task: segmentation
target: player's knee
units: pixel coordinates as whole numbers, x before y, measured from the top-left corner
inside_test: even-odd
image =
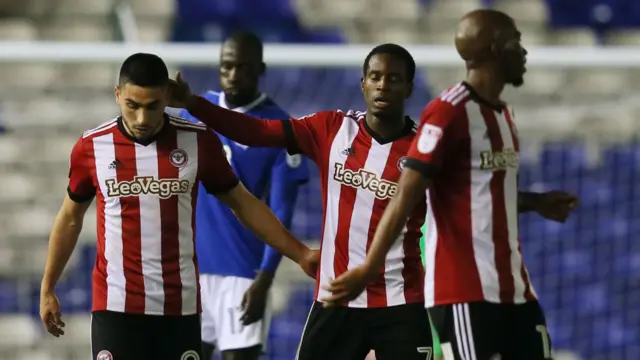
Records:
[[[222,356],[223,360],[258,360],[261,354],[262,346],[260,345],[256,345],[248,348],[240,349],[228,350],[222,352]]]

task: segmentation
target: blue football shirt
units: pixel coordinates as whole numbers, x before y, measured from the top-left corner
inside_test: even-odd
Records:
[[[258,239],[240,223],[230,209],[207,192],[200,186],[196,211],[196,248],[200,273],[242,277],[253,279],[258,271],[262,270],[274,273],[281,259],[281,255]],[[267,201],[271,209],[285,226],[290,227],[299,184],[306,182],[309,176],[307,160],[299,155],[288,155],[285,149],[247,147],[218,134],[228,159],[239,179],[252,194]],[[268,96],[262,94],[250,104],[230,110],[241,112],[251,116],[267,119],[281,120],[290,118],[288,114],[277,106]],[[224,93],[209,91],[202,96],[209,101],[224,108],[228,108],[224,98]],[[191,121],[198,121],[185,110],[179,115]]]

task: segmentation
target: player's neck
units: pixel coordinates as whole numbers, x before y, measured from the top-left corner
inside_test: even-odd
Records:
[[[405,115],[399,115],[392,118],[382,118],[374,115],[369,112],[367,112],[365,116],[365,121],[368,127],[378,135],[383,138],[389,138],[394,136],[398,134],[403,131],[406,125]]]
[[[256,90],[252,92],[250,92],[246,95],[237,96],[236,98],[231,99],[225,95],[225,101],[228,108],[232,109],[245,106],[251,103],[257,99],[261,95],[260,91]]]
[[[496,74],[488,69],[469,69],[468,72],[466,81],[480,97],[492,104],[501,104],[501,94],[504,88],[504,82],[500,80],[500,76]]]

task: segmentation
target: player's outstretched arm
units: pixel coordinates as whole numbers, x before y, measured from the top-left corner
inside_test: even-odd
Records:
[[[265,203],[254,196],[240,183],[228,192],[215,194],[217,198],[231,208],[234,213],[243,224],[259,238],[267,244],[285,256],[298,263],[303,270],[311,277],[315,278],[320,253],[316,250],[312,250],[293,236],[282,224]]]
[[[76,245],[82,226],[84,216],[92,201],[77,202],[73,201],[68,194],[66,195],[61,208],[56,218],[51,231],[47,256],[44,274],[41,285],[41,295],[40,314],[43,322],[48,331],[56,337],[65,333],[61,330],[64,325],[60,319],[60,311],[58,301],[54,294],[55,287]]]
[[[573,210],[578,205],[579,201],[577,197],[565,191],[551,191],[543,193],[523,192],[518,192],[518,212],[521,213],[535,211],[543,217],[547,219],[564,223]]]
[[[170,80],[170,99],[169,106],[177,108],[184,108],[193,116],[220,134],[230,139],[248,146],[263,147],[288,147],[287,139],[282,121],[264,120],[252,117],[220,107],[199,96],[192,94],[188,83],[182,79],[181,73],[177,72],[175,80]]]
[[[353,300],[364,290],[367,283],[384,268],[386,256],[393,244],[397,240],[411,213],[418,201],[424,199],[424,194],[431,181],[420,172],[409,168],[405,168],[398,183],[398,192],[390,201],[378,225],[364,265],[346,272],[331,282],[327,289],[332,295],[321,300],[328,306],[333,306]]]

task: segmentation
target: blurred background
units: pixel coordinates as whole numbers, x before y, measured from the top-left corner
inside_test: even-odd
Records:
[[[574,46],[593,47],[596,55],[609,54],[613,46],[625,46],[637,59],[640,52],[640,1],[634,0],[157,0],[0,0],[0,267],[0,360],[69,360],[89,358],[89,320],[91,273],[95,257],[95,217],[88,214],[78,248],[58,289],[68,331],[58,340],[43,333],[38,316],[39,283],[43,268],[49,230],[66,188],[69,150],[83,131],[118,115],[112,92],[121,58],[102,61],[52,61],[37,51],[42,41],[97,44],[107,42],[128,42],[132,53],[145,44],[166,42],[217,43],[234,30],[253,30],[268,43],[337,45],[339,50],[323,56],[335,63],[345,59],[345,66],[309,66],[292,58],[291,65],[270,67],[261,88],[295,117],[325,109],[364,109],[358,83],[361,75],[360,61],[348,60],[347,51],[356,44],[398,43],[402,45],[451,45],[456,20],[468,11],[485,5],[506,11],[516,19],[533,58],[536,45],[562,46],[565,52],[545,52],[553,63]],[[640,360],[640,141],[640,64],[621,64],[611,56],[590,66],[568,63],[561,66],[530,66],[525,86],[517,91],[508,88],[505,97],[515,106],[522,143],[520,181],[522,189],[536,191],[563,189],[576,193],[583,202],[566,225],[554,224],[529,214],[521,217],[522,245],[529,271],[546,312],[554,347],[565,355],[562,359]],[[267,359],[292,360],[313,295],[313,287],[291,263],[283,262],[274,287],[276,314],[272,326]],[[428,50],[415,59],[421,64],[407,112],[416,118],[430,98],[466,75],[460,61],[446,66],[430,65]],[[294,220],[294,233],[311,242],[317,241],[321,228],[321,205],[316,168],[311,169],[315,178],[303,189]],[[211,64],[201,61],[197,67],[171,61],[172,70],[181,69],[196,90],[218,89],[217,51],[210,51]],[[8,41],[30,42],[32,46],[18,55]]]

